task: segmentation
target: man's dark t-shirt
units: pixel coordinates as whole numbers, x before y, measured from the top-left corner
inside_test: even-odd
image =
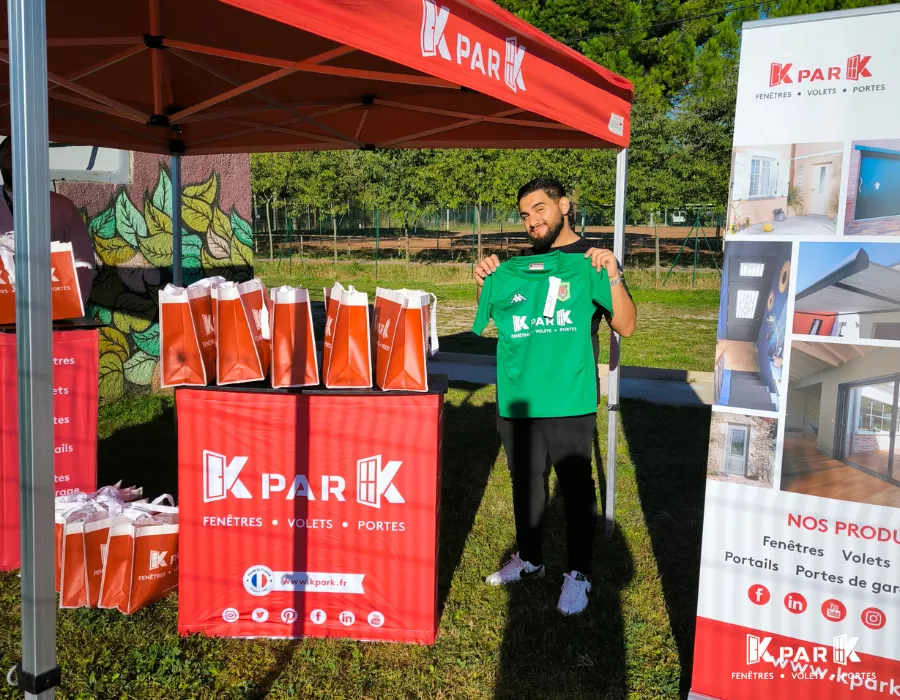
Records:
[[[595,362],[595,366],[599,361],[599,341],[598,334],[600,325],[606,314],[604,310],[598,307],[593,314],[591,324],[591,336]],[[551,249],[557,250],[563,253],[584,255],[588,250],[598,246],[581,237],[579,240],[569,244]],[[527,248],[522,251],[521,255],[532,255],[536,254],[533,248]]]

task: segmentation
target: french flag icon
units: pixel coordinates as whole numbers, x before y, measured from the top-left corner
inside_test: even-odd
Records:
[[[265,573],[260,572],[254,573],[251,577],[251,585],[255,588],[262,589],[266,587],[269,581],[269,577]]]

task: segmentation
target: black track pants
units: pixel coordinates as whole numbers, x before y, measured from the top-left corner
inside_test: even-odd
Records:
[[[597,497],[591,471],[591,460],[596,424],[596,414],[582,416],[558,418],[520,419],[497,418],[498,428],[505,450],[511,474],[515,522],[520,558],[536,565],[542,564],[542,530],[544,509],[547,501],[547,474],[550,463],[555,468],[564,505],[568,556],[568,571],[575,570],[590,576],[592,555],[597,518]]]

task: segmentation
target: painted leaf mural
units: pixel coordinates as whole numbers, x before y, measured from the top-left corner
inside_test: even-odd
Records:
[[[138,245],[138,239],[147,237],[147,226],[142,215],[132,203],[123,189],[116,200],[115,215],[115,221],[116,229],[124,240],[134,247]]]
[[[158,318],[158,292],[173,279],[172,178],[160,161],[156,182],[135,202],[126,187],[119,187],[106,207],[92,217],[85,216],[98,260],[98,272],[93,285],[88,310],[89,316],[107,325],[100,332],[100,395],[103,402],[114,401],[129,394],[159,390],[160,336]],[[188,183],[182,190],[182,271],[184,285],[213,274],[237,281],[249,280],[253,276],[252,229],[250,223],[239,215],[233,201],[222,207],[221,175],[213,170],[204,181]],[[249,195],[249,167],[246,189]]]

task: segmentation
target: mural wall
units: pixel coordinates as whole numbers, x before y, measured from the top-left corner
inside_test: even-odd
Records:
[[[81,209],[93,239],[98,268],[91,294],[87,315],[108,325],[100,334],[100,401],[111,402],[124,395],[159,390],[159,358],[158,291],[172,281],[173,245],[171,181],[167,158],[135,152],[132,156],[132,176],[130,184],[121,187],[108,184],[62,181],[56,183],[56,191],[70,198]],[[248,156],[233,155],[182,159],[182,247],[184,284],[188,284],[205,276],[218,275],[241,282],[252,278],[252,236],[250,224],[250,177]]]

